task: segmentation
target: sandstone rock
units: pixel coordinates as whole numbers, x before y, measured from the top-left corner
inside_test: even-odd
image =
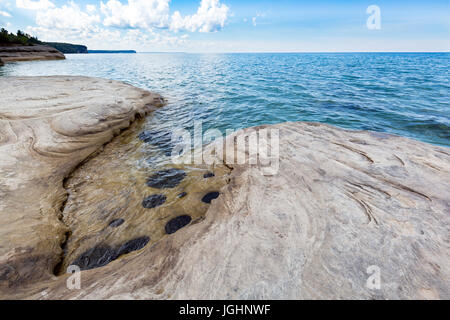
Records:
[[[62,279],[42,284],[51,288],[49,298],[210,299],[240,298],[247,299],[404,299],[417,298],[449,299],[449,250],[447,245],[449,222],[450,156],[448,149],[430,145],[409,139],[370,132],[341,130],[327,125],[304,123],[287,123],[271,127],[280,129],[280,171],[274,176],[263,176],[258,166],[234,165],[230,184],[222,189],[220,197],[213,200],[204,220],[164,238],[150,248],[144,248],[140,254],[127,259],[114,261],[105,267],[82,274],[82,290],[75,292],[68,291]],[[368,287],[367,283],[372,271],[371,266],[379,268],[381,281],[379,290]],[[27,297],[40,298],[38,292],[34,295],[27,293]]]
[[[27,61],[40,60],[58,60],[65,59],[65,56],[59,51],[49,46],[43,45],[21,46],[23,45],[12,45],[8,46],[0,46],[0,58],[5,62]]]
[[[166,233],[169,234],[175,233],[175,232],[189,224],[191,221],[192,220],[190,216],[186,215],[181,215],[171,220],[166,224],[165,229]]]
[[[14,288],[34,281],[52,278],[55,265],[59,262],[62,252],[61,245],[65,240],[65,234],[70,230],[60,221],[61,215],[60,210],[67,198],[66,191],[63,187],[63,180],[80,163],[94,153],[137,118],[161,106],[161,97],[120,82],[94,78],[62,76],[58,77],[0,77],[0,195],[0,289]]]
[[[69,290],[66,286],[67,276],[27,278],[27,282],[15,282],[13,277],[7,278],[5,283],[17,285],[13,290],[3,289],[2,298],[61,299],[313,299],[449,299],[450,255],[448,244],[450,189],[450,149],[395,136],[371,132],[342,130],[328,125],[311,123],[285,123],[261,128],[279,129],[279,170],[273,175],[265,175],[260,164],[226,164],[233,169],[228,184],[219,190],[204,188],[201,194],[188,190],[186,198],[197,197],[198,202],[207,193],[218,192],[220,196],[212,200],[203,219],[194,219],[186,226],[150,245],[142,247],[144,236],[127,246],[139,250],[95,269],[83,271],[81,277],[81,290]],[[56,118],[56,110],[63,113],[70,104],[55,104],[52,112],[28,107],[28,117],[10,107],[0,110],[2,122],[1,168],[3,199],[0,209],[3,225],[0,229],[1,257],[21,262],[26,272],[35,261],[54,261],[64,234],[64,228],[55,217],[65,197],[63,189],[55,187],[81,158],[96,149],[68,154],[78,143],[93,144],[85,126],[96,113],[86,115],[75,123],[67,120],[67,126],[54,125],[48,130],[48,121]],[[35,140],[54,128],[70,128],[84,139],[65,140],[56,146],[50,143],[75,135],[55,133],[44,140]],[[103,253],[116,252],[116,247],[104,246],[91,252],[104,264]],[[379,271],[381,280],[379,289],[367,285],[371,275]],[[249,135],[250,128],[225,138],[227,142],[235,142],[239,135]],[[216,178],[203,179],[204,171],[200,171],[200,178],[208,183],[220,176],[215,169]],[[32,252],[47,252],[47,258],[32,256]],[[54,95],[52,100],[76,98]],[[36,272],[48,274],[48,270],[41,266]],[[36,125],[38,114],[44,124]],[[20,105],[24,109],[27,103],[25,99]],[[135,206],[141,208],[142,197]],[[247,153],[236,147],[238,153]],[[51,255],[48,248],[55,248]]]

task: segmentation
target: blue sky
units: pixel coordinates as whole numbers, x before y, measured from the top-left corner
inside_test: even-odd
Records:
[[[450,51],[450,1],[394,1],[355,1],[351,0],[333,1],[303,1],[281,0],[277,1],[235,0],[69,0],[0,0],[0,25],[11,31],[22,29],[47,41],[61,41],[85,44],[91,49],[134,49],[140,51],[232,52],[337,52],[356,51]],[[370,5],[376,5],[380,11],[380,29],[369,29],[365,23],[371,15],[365,12]]]

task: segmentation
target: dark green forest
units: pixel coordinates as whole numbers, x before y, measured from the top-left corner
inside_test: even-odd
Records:
[[[54,48],[65,54],[68,53],[88,53],[87,47],[83,45],[77,45],[66,43],[48,42],[44,42],[40,41],[37,37],[32,36],[20,30],[18,30],[16,34],[10,32],[3,28],[0,31],[0,45],[23,45],[27,46],[40,44],[49,46]]]
[[[83,45],[78,45],[66,43],[48,42],[43,43],[56,49],[65,54],[78,53],[88,53],[87,47]]]
[[[34,37],[20,30],[18,30],[16,34],[8,32],[9,31],[3,28],[0,31],[0,44],[15,44],[28,45],[41,44],[43,43],[36,38],[38,37]]]

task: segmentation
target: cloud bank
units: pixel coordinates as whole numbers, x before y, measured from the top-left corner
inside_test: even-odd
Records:
[[[57,7],[51,0],[15,0],[18,8],[35,11],[36,21],[36,26],[29,26],[26,31],[41,38],[50,39],[57,41],[66,41],[75,40],[88,42],[93,39],[121,43],[136,41],[140,43],[154,44],[160,43],[177,45],[187,41],[188,34],[179,35],[180,32],[199,32],[203,33],[219,31],[223,29],[230,15],[229,7],[218,0],[201,0],[195,14],[183,16],[178,10],[171,14],[170,7],[170,0],[129,0],[125,1],[113,0],[102,0],[97,5],[91,4],[81,7],[72,0],[63,5]]]

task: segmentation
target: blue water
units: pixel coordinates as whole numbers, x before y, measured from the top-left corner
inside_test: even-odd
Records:
[[[181,54],[108,54],[68,55],[65,61],[30,62],[10,64],[0,68],[0,76],[33,75],[53,75],[60,74],[93,76],[125,81],[136,86],[161,93],[169,102],[166,107],[157,111],[147,125],[168,128],[178,127],[191,128],[194,120],[204,120],[203,128],[233,129],[289,121],[312,121],[323,122],[345,128],[369,130],[392,133],[439,145],[450,146],[450,53],[302,54]]]

